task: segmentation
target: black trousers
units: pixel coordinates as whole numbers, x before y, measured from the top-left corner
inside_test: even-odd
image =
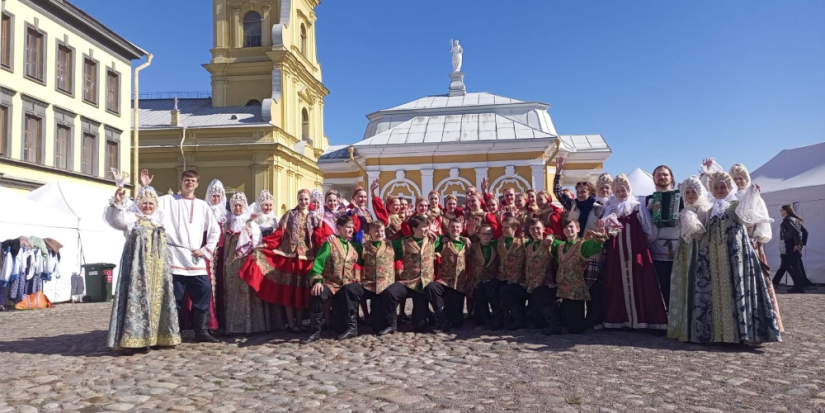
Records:
[[[525,304],[529,296],[528,292],[522,285],[515,283],[509,283],[500,287],[500,293],[499,293],[503,307],[510,311],[510,314],[514,321],[520,322],[525,321]]]
[[[604,284],[602,280],[598,280],[589,288],[590,300],[586,302],[587,309],[586,314],[586,321],[587,327],[592,328],[603,323],[604,317],[604,297],[605,293],[604,288]]]
[[[559,313],[562,325],[568,329],[568,332],[575,334],[579,334],[587,329],[587,325],[585,317],[585,301],[579,300],[575,300],[563,299],[559,308]]]
[[[671,273],[673,265],[673,261],[654,261],[653,262],[656,275],[659,282],[660,292],[661,292],[666,310],[669,304],[671,279]]]
[[[529,305],[531,316],[536,327],[549,327],[551,328],[560,327],[559,316],[555,305],[557,289],[546,285],[535,288],[530,292],[529,301]]]
[[[504,306],[500,297],[500,291],[502,286],[506,285],[506,282],[496,278],[483,283],[484,298],[489,305],[491,312],[490,319],[499,321],[503,320],[503,312]]]
[[[379,295],[369,291],[365,291],[365,298],[370,300],[371,324],[372,329],[377,333],[390,325],[397,325],[397,315],[396,308],[399,301],[407,296],[407,289],[403,284],[397,283],[393,283],[382,291]]]
[[[781,259],[780,267],[773,279],[773,284],[778,285],[782,278],[787,270],[794,284],[794,288],[806,287],[809,283],[803,272],[801,265],[801,253],[798,251],[792,251],[780,255]]]
[[[464,316],[464,306],[465,294],[446,286],[439,282],[431,282],[425,288],[425,293],[429,302],[437,312],[440,310],[445,311],[451,325],[457,328],[463,326]],[[445,308],[445,298],[447,303]]]
[[[212,293],[212,286],[207,275],[188,276],[173,274],[173,288],[178,310],[182,306],[185,293],[187,292],[192,302],[193,309],[202,312],[209,312],[211,303]]]

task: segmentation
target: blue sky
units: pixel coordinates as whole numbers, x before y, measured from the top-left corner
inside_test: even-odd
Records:
[[[465,50],[463,70],[468,91],[485,91],[518,99],[548,102],[559,134],[602,133],[614,152],[604,167],[613,174],[628,173],[638,166],[650,171],[661,162],[671,166],[679,180],[695,172],[704,156],[716,156],[725,167],[740,161],[754,170],[782,149],[813,144],[825,139],[825,1],[698,0],[684,1],[647,0],[563,1],[535,0],[421,0],[414,2],[379,0],[324,0],[317,10],[316,35],[325,84],[331,92],[325,103],[325,131],[333,144],[349,144],[362,138],[368,113],[429,95],[447,93],[450,67],[449,38],[459,38]],[[211,0],[191,0],[126,2],[106,0],[72,0],[77,5],[156,57],[151,67],[141,73],[141,91],[209,91],[209,75],[200,65],[209,61],[212,44]]]

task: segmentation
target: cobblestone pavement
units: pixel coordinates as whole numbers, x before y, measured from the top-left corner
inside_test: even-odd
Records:
[[[400,333],[389,337],[362,336],[343,342],[328,340],[301,347],[297,336],[282,332],[242,339],[225,339],[222,345],[184,343],[176,349],[116,356],[104,347],[109,313],[108,304],[63,304],[51,310],[0,313],[0,412],[200,411],[204,412],[265,411],[361,411],[366,412],[421,411],[465,412],[478,411],[639,412],[825,412],[825,296],[818,294],[780,295],[780,304],[785,322],[784,342],[751,349],[735,346],[708,346],[685,344],[645,333],[592,331],[579,336],[569,335],[547,337],[524,330],[493,335],[467,326],[453,335]]]

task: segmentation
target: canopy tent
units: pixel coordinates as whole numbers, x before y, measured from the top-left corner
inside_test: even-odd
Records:
[[[633,194],[635,196],[643,203],[645,197],[654,193],[656,190],[652,175],[637,166],[628,176]]]
[[[80,239],[80,259],[73,272],[80,272],[79,265],[90,263],[110,263],[119,265],[125,239],[122,232],[112,228],[103,220],[103,212],[114,192],[114,184],[111,191],[100,188],[89,187],[71,182],[55,180],[30,193],[28,199],[35,202],[74,216],[77,222],[76,228]],[[116,283],[120,268],[116,266],[112,281]]]
[[[60,252],[61,260],[58,268],[60,272],[42,285],[44,293],[52,302],[61,302],[70,300],[71,292],[71,276],[73,272],[79,272],[80,258],[80,242],[77,217],[46,204],[36,202],[19,195],[7,188],[0,187],[0,197],[3,201],[0,205],[0,240],[13,239],[23,236],[27,237],[34,236],[42,238],[51,238],[61,243],[63,247]]]
[[[804,220],[804,224],[809,233],[808,243],[802,254],[803,263],[809,279],[816,283],[825,283],[825,142],[800,148],[783,150],[769,161],[751,173],[752,182],[759,185],[770,215],[776,221],[772,224],[773,238],[764,248],[772,270],[776,271],[780,266],[779,247],[779,226],[782,220],[778,209],[785,204],[792,204],[795,210]],[[786,277],[789,283],[791,277]]]

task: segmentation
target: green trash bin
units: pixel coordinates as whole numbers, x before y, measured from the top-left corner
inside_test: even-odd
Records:
[[[83,264],[85,274],[86,296],[88,296],[91,302],[103,302],[112,300],[112,293],[113,271],[116,265],[108,263]]]

